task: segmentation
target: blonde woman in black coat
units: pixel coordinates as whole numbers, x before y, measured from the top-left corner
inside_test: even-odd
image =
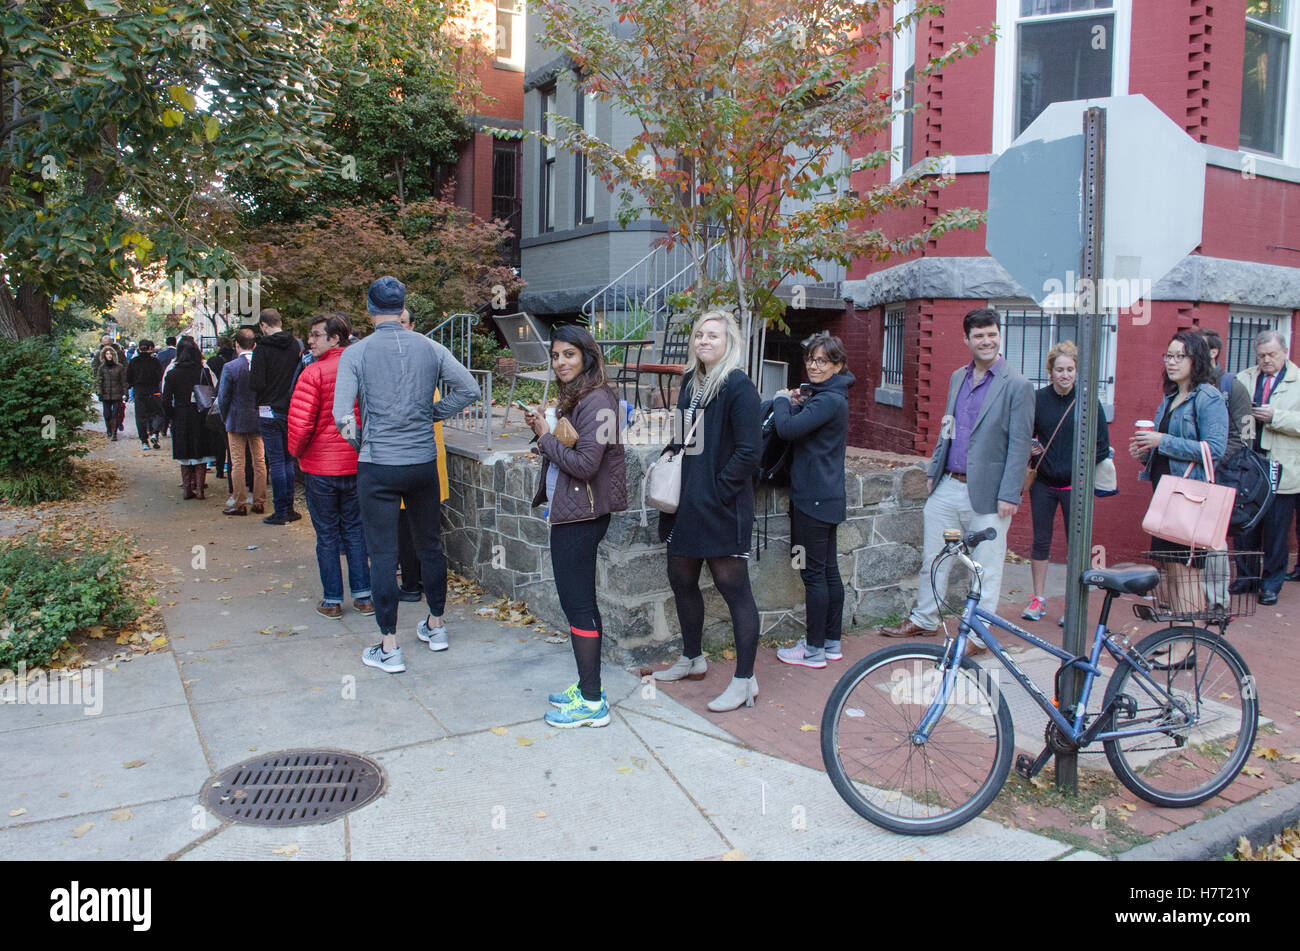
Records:
[[[726,691],[707,706],[716,713],[752,705],[759,692],[753,670],[758,641],[759,617],[748,574],[750,542],[754,515],[754,479],[761,452],[760,396],[743,369],[745,343],[735,318],[723,311],[709,311],[697,320],[691,338],[690,361],[678,398],[683,440],[699,417],[698,431],[684,445],[674,442],[664,452],[684,451],[680,502],[676,514],[659,516],[659,534],[667,543],[667,568],[683,639],[683,654],[672,667],[654,674],[657,680],[701,679],[707,670],[702,648],[704,604],[698,578],[706,561],[715,585],[728,605],[733,626],[737,658],[735,674]]]

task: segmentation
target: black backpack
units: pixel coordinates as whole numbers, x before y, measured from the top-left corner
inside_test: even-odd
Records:
[[[758,469],[755,479],[756,486],[788,487],[791,483],[790,469],[792,456],[792,445],[776,433],[772,405],[770,401],[763,406],[762,445]]]
[[[1246,446],[1224,460],[1215,470],[1215,483],[1236,488],[1236,495],[1229,525],[1229,534],[1238,535],[1256,528],[1272,503],[1281,479],[1282,465],[1269,459]]]

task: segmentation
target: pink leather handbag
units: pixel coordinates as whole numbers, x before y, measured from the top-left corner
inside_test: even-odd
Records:
[[[1195,464],[1190,462],[1183,478],[1170,474],[1161,478],[1142,524],[1143,530],[1154,537],[1200,549],[1225,551],[1227,531],[1236,495],[1236,488],[1214,484],[1213,460],[1208,443],[1201,441],[1202,464],[1208,481],[1203,482],[1186,478]]]

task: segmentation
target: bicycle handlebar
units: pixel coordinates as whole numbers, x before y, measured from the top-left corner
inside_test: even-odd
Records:
[[[998,536],[995,527],[989,526],[982,530],[967,533],[963,536],[957,530],[948,530],[944,532],[945,540],[949,545],[961,547],[964,551],[968,552],[982,542],[988,540],[993,540]]]

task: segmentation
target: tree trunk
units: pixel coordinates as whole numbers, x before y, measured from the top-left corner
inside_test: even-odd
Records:
[[[48,296],[31,284],[24,284],[19,287],[16,300],[6,284],[0,283],[0,335],[12,339],[17,339],[50,333],[52,318],[51,303]]]

